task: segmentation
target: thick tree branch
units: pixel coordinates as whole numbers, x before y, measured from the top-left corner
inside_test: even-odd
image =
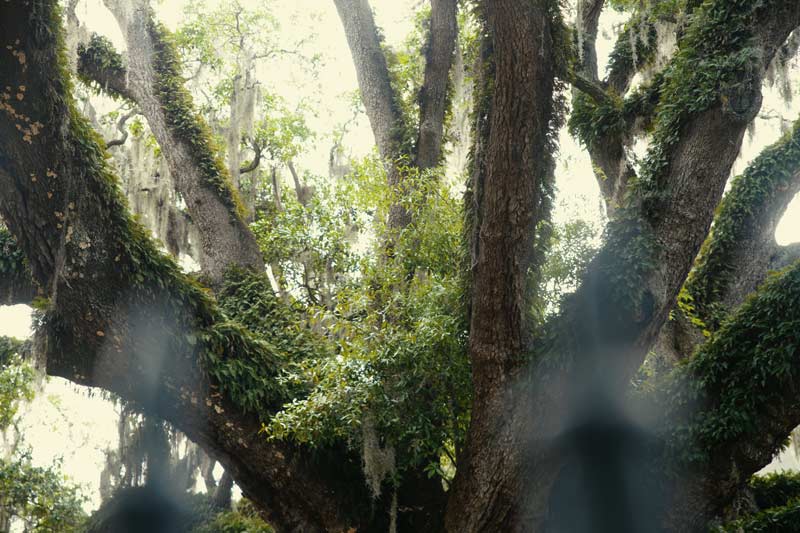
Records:
[[[124,67],[122,60],[107,41],[101,38],[93,38],[88,47],[82,48],[79,64],[80,75],[95,80],[101,88],[109,87],[113,93],[132,100],[142,112],[161,147],[179,191],[186,201],[188,211],[201,236],[201,268],[212,280],[219,281],[229,265],[236,265],[262,271],[263,260],[254,237],[244,221],[244,210],[236,192],[232,188],[228,173],[216,154],[206,124],[195,112],[190,95],[183,85],[178,58],[167,31],[155,22],[147,0],[124,2],[108,0],[107,5],[117,19],[127,43],[129,64]]]
[[[97,34],[93,34],[88,42],[78,44],[77,74],[84,83],[97,89],[106,92],[112,96],[129,100],[134,99],[127,85],[128,74],[122,56],[118,54],[109,40]]]
[[[790,433],[800,422],[800,405],[797,400],[800,390],[796,377],[800,369],[800,265],[796,264],[786,272],[769,280],[750,298],[688,362],[674,371],[656,393],[656,408],[664,413],[660,432],[665,444],[664,472],[676,495],[667,518],[667,527],[674,531],[689,530],[719,515],[745,485],[751,475],[769,463]]]
[[[422,170],[432,168],[440,164],[445,116],[448,105],[448,86],[458,30],[456,17],[457,13],[457,0],[432,0],[429,35],[426,51],[426,62],[423,85],[419,95],[420,118],[419,123],[419,132],[416,149],[416,164]]]
[[[384,161],[389,185],[399,191],[404,186],[403,179],[398,167],[399,158],[410,155],[403,152],[402,143],[402,133],[404,126],[404,118],[397,104],[397,96],[393,88],[380,38],[368,0],[334,0],[340,18],[342,22],[355,67],[362,101],[369,119],[379,152]],[[387,249],[391,249],[394,237],[391,233],[407,226],[411,223],[411,215],[405,207],[396,202],[389,207]]]
[[[748,124],[760,107],[761,97],[760,88],[765,71],[776,51],[800,21],[800,5],[773,0],[765,4],[737,5],[719,1],[706,6],[696,16],[684,39],[681,51],[663,72],[662,101],[670,101],[670,108],[660,108],[654,125],[653,141],[636,190],[622,214],[611,226],[608,242],[591,267],[587,281],[575,296],[566,315],[581,316],[569,326],[575,328],[570,341],[573,345],[561,349],[594,360],[589,366],[603,365],[607,376],[619,371],[620,385],[627,382],[639,367],[667,316],[705,238]],[[757,53],[748,57],[747,65],[706,63],[706,57],[733,57],[757,45]],[[725,20],[751,35],[734,43],[715,37],[726,33]],[[712,73],[716,80],[731,79],[723,86],[707,82]]]
[[[773,269],[781,251],[775,241],[775,230],[790,202],[800,190],[800,122],[797,122],[791,131],[757,157],[742,174],[734,179],[730,190],[722,200],[712,231],[703,246],[695,266],[686,283],[686,290],[692,298],[696,316],[706,323],[706,328],[715,329],[726,314],[740,304],[766,277],[768,270]]]
[[[580,73],[590,81],[594,82],[598,81],[598,72],[596,43],[599,19],[605,4],[605,0],[579,0],[578,4],[576,25],[578,38],[578,45],[580,56]]]
[[[392,87],[386,60],[372,12],[368,0],[334,0],[340,18],[342,22],[355,66],[362,100],[375,137],[376,144],[382,157],[392,164],[398,156],[398,130],[403,120],[396,104],[396,96]]]
[[[98,139],[75,108],[57,49],[61,32],[56,0],[38,0],[27,3],[0,3],[0,31],[3,41],[0,56],[0,75],[25,95],[0,102],[0,214],[26,255],[33,277],[49,298],[49,305],[36,338],[37,352],[47,356],[47,372],[82,384],[102,387],[168,421],[211,452],[234,477],[247,496],[267,510],[267,519],[281,531],[368,530],[370,520],[386,520],[385,515],[370,513],[371,500],[361,482],[361,460],[335,450],[321,450],[313,456],[294,446],[266,440],[259,432],[262,426],[254,405],[244,403],[231,387],[244,386],[257,401],[277,405],[280,389],[260,389],[245,376],[218,382],[219,372],[226,364],[229,372],[242,365],[253,365],[267,382],[281,364],[282,355],[273,352],[246,331],[230,322],[204,289],[181,273],[174,262],[160,253],[143,228],[131,219]]]
[[[613,99],[607,94],[606,90],[602,85],[579,73],[574,73],[571,77],[570,81],[575,88],[592,98],[597,105],[613,105]]]

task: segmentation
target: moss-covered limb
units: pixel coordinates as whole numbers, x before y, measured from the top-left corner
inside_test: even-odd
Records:
[[[686,518],[696,523],[720,513],[753,474],[768,463],[800,420],[798,376],[800,365],[800,263],[787,270],[770,277],[719,329],[690,359],[667,376],[654,394],[656,407],[664,413],[661,432],[665,445],[665,468],[680,487],[681,503],[694,515]]]
[[[184,275],[171,259],[161,254],[143,227],[131,218],[98,136],[76,110],[60,40],[62,33],[57,0],[0,3],[0,76],[21,93],[23,98],[3,102],[0,117],[0,214],[28,259],[33,277],[47,292],[49,302],[36,338],[37,351],[48,355],[48,372],[83,384],[102,387],[167,420],[203,446],[232,473],[243,490],[263,507],[271,522],[286,529],[327,530],[368,529],[370,499],[361,481],[360,462],[344,452],[324,450],[314,457],[295,447],[268,441],[259,435],[263,405],[281,401],[281,390],[271,378],[285,357],[281,352],[229,320],[204,288]],[[229,384],[243,375],[251,389],[239,390]]]
[[[114,75],[122,68],[129,70],[124,93],[134,101],[145,117],[162,150],[178,190],[186,202],[189,214],[200,235],[202,270],[215,282],[220,282],[227,268],[232,265],[263,271],[263,260],[254,237],[244,221],[244,211],[237,192],[232,188],[228,172],[218,155],[207,125],[194,109],[192,98],[181,76],[181,64],[171,36],[165,28],[154,21],[152,11],[145,1],[119,2],[108,0],[107,5],[118,20],[127,44],[128,65],[122,65],[109,43],[94,38],[88,48],[84,47],[82,72],[89,74]],[[96,85],[103,90],[106,86],[101,76]]]
[[[800,121],[776,143],[763,151],[746,169],[743,174],[735,178],[729,191],[723,199],[714,220],[714,225],[686,282],[686,291],[689,305],[685,310],[711,330],[717,328],[721,319],[765,278],[768,270],[776,266],[775,262],[782,254],[774,238],[775,229],[788,205],[800,189]]]
[[[113,44],[107,39],[97,34],[93,34],[88,43],[81,43],[78,47],[77,74],[82,81],[96,90],[105,92],[113,96],[130,100],[134,97],[127,88],[127,72],[122,57],[114,48]]]
[[[418,132],[409,132],[409,128],[400,103],[398,92],[393,85],[380,35],[368,0],[335,0],[336,7],[344,29],[355,67],[361,96],[375,139],[376,145],[386,167],[388,183],[393,187],[401,188],[405,183],[404,174],[399,167],[417,159],[409,148]],[[397,202],[390,206],[387,227],[390,233],[387,237],[387,248],[391,248],[394,238],[391,233],[406,227],[413,221],[407,208]],[[446,7],[449,0],[442,0],[441,5]],[[434,153],[430,149],[426,159]],[[439,79],[438,71],[434,77]]]
[[[395,159],[399,145],[397,134],[402,125],[403,118],[396,103],[397,97],[392,86],[387,64],[380,38],[368,0],[335,0],[336,7],[343,25],[355,66],[361,95],[381,156],[390,161]]]
[[[573,108],[568,121],[570,133],[578,139],[589,151],[597,180],[604,198],[608,214],[612,218],[618,208],[624,205],[628,184],[636,180],[636,171],[628,160],[628,152],[636,136],[648,131],[652,126],[664,77],[659,73],[652,80],[623,99],[597,83],[589,83],[577,75],[572,81],[574,87],[581,91],[573,96]]]
[[[580,316],[570,327],[576,327],[582,344],[578,354],[588,354],[600,347],[614,347],[621,341],[633,349],[612,351],[628,361],[619,365],[623,384],[635,373],[664,323],[708,230],[748,123],[760,105],[761,80],[773,54],[800,21],[800,5],[776,0],[762,3],[718,1],[705,3],[696,14],[681,43],[681,47],[663,72],[659,100],[652,126],[653,140],[634,187],[630,187],[626,204],[609,227],[606,245],[589,270],[586,286],[578,291],[571,313]]]
[[[26,264],[23,252],[18,248],[16,241],[6,228],[0,225],[0,305],[28,304],[32,302],[37,291]]]
[[[525,355],[535,334],[532,299],[546,246],[554,164],[555,134],[563,116],[560,76],[566,71],[565,51],[568,43],[557,1],[532,3],[525,0],[480,2],[481,21],[485,26],[483,52],[489,52],[476,97],[479,129],[473,154],[472,246],[469,356],[472,364],[473,394],[468,450],[459,465],[446,516],[448,531],[479,531],[514,530],[532,525],[517,523],[518,490],[525,456],[519,413],[510,413],[526,402],[516,397],[514,388],[528,362]]]

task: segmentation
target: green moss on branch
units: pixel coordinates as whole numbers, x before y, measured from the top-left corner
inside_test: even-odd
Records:
[[[97,92],[105,92],[116,98],[132,99],[126,87],[127,72],[121,56],[114,48],[113,44],[106,38],[97,34],[93,34],[88,43],[81,43],[78,48],[78,59],[77,70],[79,79]]]
[[[779,507],[771,508],[761,512],[712,529],[716,533],[738,533],[742,532],[753,533],[797,533],[800,522],[800,501],[796,500],[789,504]]]
[[[0,226],[0,277],[11,277],[25,274],[26,270],[25,259],[23,251],[18,247],[15,239],[6,228]]]
[[[728,284],[735,265],[734,257],[742,241],[761,237],[753,234],[762,224],[765,217],[771,216],[776,197],[783,194],[798,177],[800,170],[800,121],[782,139],[762,152],[746,169],[743,174],[734,179],[731,188],[720,205],[712,231],[702,247],[697,263],[686,283],[686,290],[693,299],[695,317],[712,327],[717,327],[720,320],[724,315],[718,304]]]
[[[217,156],[218,150],[214,143],[208,126],[199,114],[195,111],[190,93],[185,87],[181,72],[181,63],[174,40],[166,28],[150,19],[148,29],[155,51],[153,62],[156,77],[154,90],[164,110],[169,127],[187,143],[198,167],[201,171],[204,186],[212,189],[231,210],[232,216],[237,216],[243,220],[246,218],[246,209],[233,186],[230,176],[221,159]]]
[[[669,454],[682,464],[706,463],[716,456],[734,456],[755,470],[768,462],[800,419],[800,413],[796,409],[800,368],[800,265],[796,265],[782,273],[772,275],[711,338],[696,354],[672,373],[659,392],[670,424],[665,437]],[[742,448],[739,452],[731,452],[736,447]]]

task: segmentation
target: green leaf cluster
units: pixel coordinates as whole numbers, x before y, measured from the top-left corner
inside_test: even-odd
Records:
[[[23,272],[25,268],[25,260],[23,252],[18,247],[14,238],[5,227],[0,226],[0,274],[9,276],[19,274]]]
[[[58,464],[48,467],[38,467],[33,465],[29,454],[25,453],[18,457],[7,460],[0,459],[0,508],[13,518],[22,522],[26,531],[33,533],[76,533],[82,531],[85,515],[82,506],[85,500],[78,487],[67,481],[61,473]]]
[[[154,90],[165,112],[169,126],[190,145],[192,154],[202,172],[205,186],[211,187],[231,210],[231,216],[245,218],[246,211],[237,192],[232,186],[230,175],[218,154],[218,149],[212,138],[211,132],[203,118],[195,111],[191,95],[185,86],[181,75],[182,65],[173,36],[162,25],[151,20],[149,24],[148,31],[154,45],[154,56],[153,61],[156,77]]]
[[[665,439],[668,453],[683,464],[707,461],[725,445],[744,441],[763,430],[766,418],[772,416],[772,406],[785,404],[785,395],[798,393],[794,385],[799,371],[797,349],[800,344],[800,322],[796,311],[800,305],[800,266],[796,265],[780,273],[774,274],[744,303],[736,314],[723,321],[720,327],[696,353],[666,378],[660,393],[661,408],[674,423]]]

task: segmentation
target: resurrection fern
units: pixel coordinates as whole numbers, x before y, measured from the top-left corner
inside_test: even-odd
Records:
[[[124,66],[122,57],[115,49],[112,43],[106,38],[95,33],[92,34],[88,43],[81,43],[78,47],[78,57],[79,63],[78,76],[80,80],[97,91],[105,91],[115,98],[124,98],[125,96],[116,90],[113,84],[102,88],[95,80],[99,78],[95,73],[102,72],[107,79],[122,80],[126,78],[126,70]]]
[[[679,420],[666,437],[669,453],[685,463],[708,461],[725,444],[747,441],[748,436],[762,431],[772,405],[781,405],[786,394],[797,395],[797,387],[793,385],[800,373],[796,347],[800,345],[800,321],[796,311],[800,306],[800,266],[796,265],[781,273],[771,275],[755,294],[748,298],[737,313],[724,321],[718,331],[684,364],[679,367],[667,378],[661,396],[665,412]],[[776,448],[781,443],[776,439]]]
[[[165,112],[169,126],[191,145],[191,153],[202,173],[205,185],[214,189],[231,211],[233,216],[245,217],[246,210],[233,186],[227,169],[218,155],[218,150],[212,139],[211,133],[206,123],[193,107],[191,94],[185,87],[181,72],[181,63],[173,38],[162,25],[151,20],[148,29],[155,48],[153,61],[156,77],[154,90]]]
[[[763,151],[746,169],[742,175],[736,177],[719,207],[712,231],[702,247],[698,260],[686,283],[686,289],[693,299],[695,307],[695,316],[704,321],[716,325],[722,317],[715,315],[713,303],[718,301],[735,265],[734,259],[740,240],[754,237],[750,228],[757,228],[764,217],[770,216],[771,199],[790,186],[800,168],[800,121],[776,143]]]

